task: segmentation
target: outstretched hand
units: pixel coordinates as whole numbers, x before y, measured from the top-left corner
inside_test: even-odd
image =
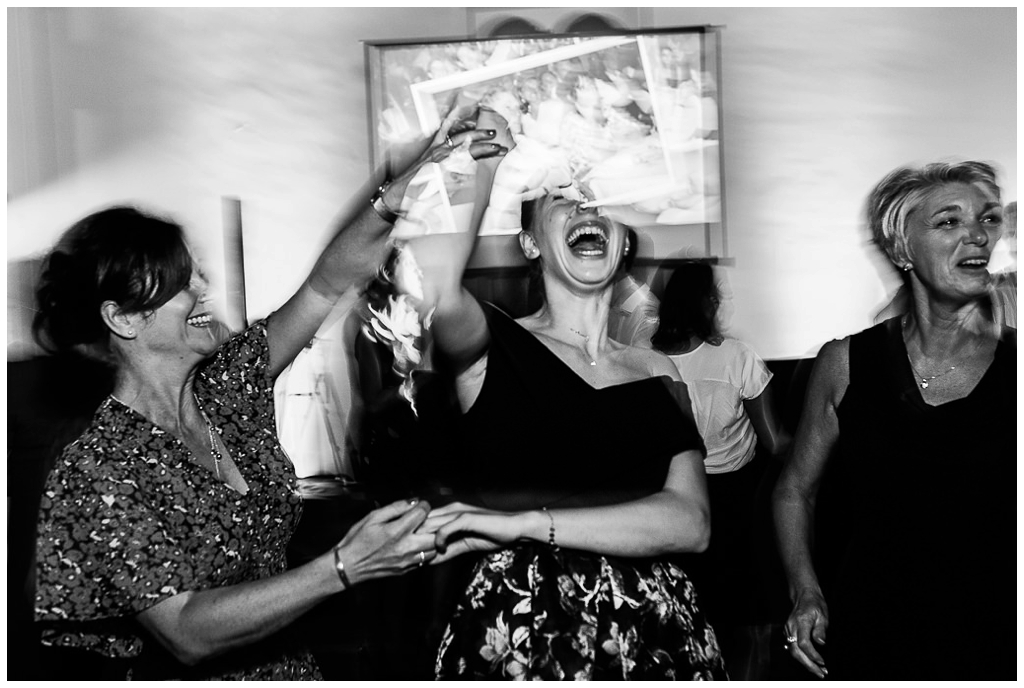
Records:
[[[433,535],[416,531],[426,519],[430,506],[426,501],[402,500],[371,512],[353,526],[337,546],[349,580],[353,584],[368,580],[401,574],[431,561],[436,555]]]

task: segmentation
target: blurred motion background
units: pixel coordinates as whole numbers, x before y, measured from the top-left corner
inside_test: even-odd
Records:
[[[363,40],[460,37],[516,16],[548,30],[582,10],[487,8],[285,9],[8,8],[8,357],[24,357],[33,350],[29,333],[30,295],[36,261],[70,223],[100,206],[129,201],[169,213],[187,227],[216,289],[225,297],[225,199],[239,199],[244,238],[245,300],[248,320],[264,316],[298,286],[324,242],[335,211],[364,183],[370,167]],[[733,299],[731,329],[768,359],[812,356],[823,341],[865,327],[896,286],[896,278],[868,248],[860,214],[870,186],[896,165],[947,157],[992,160],[1000,169],[1006,201],[1016,199],[1016,8],[782,9],[718,8],[601,8],[611,22],[626,29],[710,24],[722,26],[722,94],[727,255],[722,267]]]

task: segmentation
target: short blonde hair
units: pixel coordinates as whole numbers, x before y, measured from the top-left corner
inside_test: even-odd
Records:
[[[935,187],[949,183],[965,183],[979,186],[993,194],[998,202],[1000,195],[995,169],[988,163],[973,161],[959,162],[934,162],[919,168],[904,167],[893,171],[874,187],[868,199],[867,217],[874,241],[897,267],[903,267],[910,262],[906,234],[907,221],[911,213],[919,207],[926,196]]]

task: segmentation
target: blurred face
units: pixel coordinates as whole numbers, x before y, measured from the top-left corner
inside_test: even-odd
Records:
[[[149,315],[139,333],[139,339],[152,351],[176,357],[180,360],[195,363],[203,360],[214,352],[223,338],[223,326],[215,320],[208,306],[207,288],[208,284],[198,268],[194,267],[189,285]]]
[[[540,209],[540,221],[531,235],[543,261],[545,275],[563,282],[572,290],[586,290],[603,287],[612,283],[622,257],[627,235],[626,227],[593,210],[581,209],[576,202],[561,198],[549,198]]]
[[[990,278],[988,263],[994,246],[1001,233],[1002,221],[1002,209],[997,198],[981,187],[962,183],[951,183],[935,188],[907,218],[906,236],[914,277],[923,284],[932,297],[955,302],[965,302],[985,294]]]

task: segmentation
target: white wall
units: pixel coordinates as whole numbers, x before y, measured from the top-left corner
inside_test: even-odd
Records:
[[[222,263],[221,196],[239,196],[243,201],[249,318],[266,315],[298,285],[327,237],[325,232],[337,208],[364,182],[369,168],[362,40],[465,35],[468,11],[458,8],[322,9],[107,9],[8,9],[8,262],[41,254],[70,222],[100,206],[130,198],[171,212],[189,228],[214,277]],[[766,359],[812,355],[823,341],[866,327],[895,281],[865,244],[859,210],[870,187],[898,164],[954,156],[993,160],[1002,170],[1006,200],[1016,199],[1016,9],[840,9],[644,8],[639,15],[652,26],[722,24],[722,84],[729,264],[725,271],[733,293],[732,333],[751,343]],[[23,319],[8,297],[8,348],[26,339]]]

